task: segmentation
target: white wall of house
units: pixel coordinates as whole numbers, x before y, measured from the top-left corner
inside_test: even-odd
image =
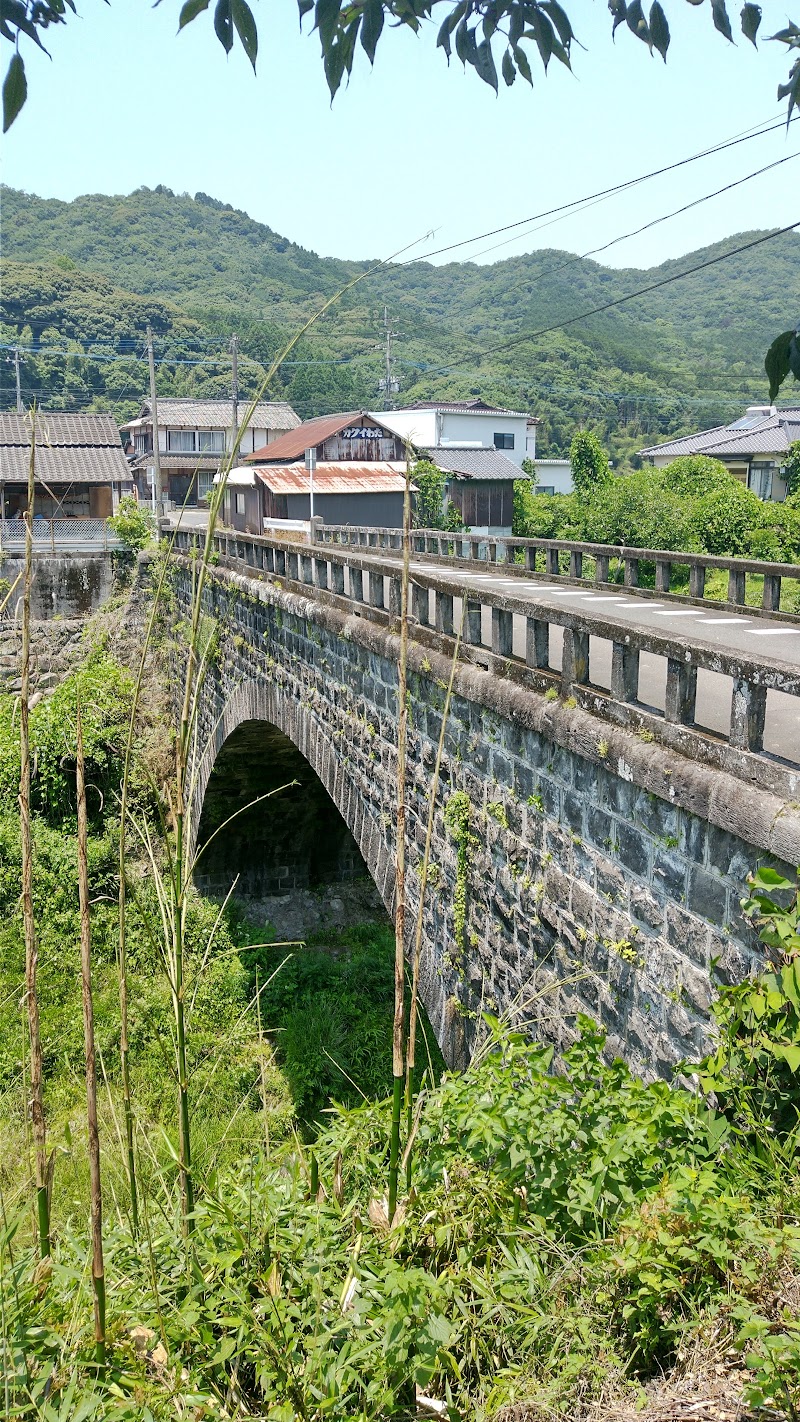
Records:
[[[574,487],[570,462],[568,459],[538,459],[535,461],[538,480],[535,492],[543,494],[567,494],[572,492]]]
[[[520,467],[523,459],[535,457],[535,425],[529,425],[527,415],[500,415],[481,412],[465,412],[451,413],[447,411],[409,409],[376,413],[374,417],[413,442],[425,446],[448,445],[472,445],[489,448],[496,444],[515,463]],[[497,436],[505,436],[513,441],[512,447],[507,447]]]
[[[186,426],[170,425],[166,427],[159,421],[159,450],[163,453],[169,452],[177,453],[215,452],[224,453],[225,449],[230,447],[231,437],[231,430],[219,428],[212,430]],[[243,454],[249,453],[273,441],[287,431],[281,430],[268,430],[249,427],[243,433],[239,450]]]

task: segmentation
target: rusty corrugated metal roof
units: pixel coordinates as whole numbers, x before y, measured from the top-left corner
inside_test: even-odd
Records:
[[[247,462],[258,463],[291,461],[302,457],[307,449],[314,448],[346,427],[361,424],[366,420],[373,421],[394,438],[396,432],[380,422],[379,418],[364,409],[339,414],[322,416],[306,421],[293,430],[246,456]]]
[[[318,464],[314,472],[314,494],[403,493],[405,486],[405,475],[401,470],[389,463],[362,464],[347,461]],[[310,484],[309,472],[303,464],[258,466],[255,470],[257,476],[273,494],[308,494]]]

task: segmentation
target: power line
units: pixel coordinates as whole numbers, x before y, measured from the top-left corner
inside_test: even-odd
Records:
[[[765,120],[755,131],[750,130],[677,161],[629,180],[505,225],[456,242],[396,265],[398,270],[474,243],[527,225],[540,219],[568,213],[576,214],[582,207],[627,190],[651,179],[679,169],[692,163],[786,127],[782,121],[764,128],[763,124],[771,121]],[[797,118],[791,118],[790,123],[797,122]],[[521,237],[531,233],[520,233]]]
[[[594,315],[602,313],[696,273],[795,230],[800,224],[799,219],[791,224],[763,235],[750,242],[720,254],[682,272],[674,273],[658,281],[584,312],[535,331],[521,333],[507,341],[490,346],[478,353],[478,359],[554,332],[562,330]],[[439,367],[436,373],[448,373],[452,370],[461,368],[467,362],[456,362],[446,366]]]

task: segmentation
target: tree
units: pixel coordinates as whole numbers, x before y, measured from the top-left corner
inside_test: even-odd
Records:
[[[787,491],[790,496],[800,493],[800,440],[796,440],[790,446],[784,466],[784,476],[787,486]]]
[[[324,71],[332,97],[336,94],[345,75],[350,76],[358,43],[372,62],[387,19],[391,29],[403,24],[418,33],[424,22],[432,21],[435,5],[442,18],[436,41],[449,60],[454,47],[457,58],[497,92],[499,86],[498,65],[505,85],[512,86],[518,75],[532,85],[531,55],[536,52],[545,71],[553,57],[570,69],[574,32],[568,15],[557,0],[443,0],[354,0],[340,8],[340,0],[298,0],[300,19],[313,10],[313,28],[319,33]],[[4,133],[11,125],[27,99],[27,81],[18,43],[23,36],[45,49],[40,32],[65,21],[76,12],[76,0],[0,0],[0,33],[15,45],[3,87]],[[665,60],[670,42],[669,24],[660,0],[653,0],[646,16],[641,0],[609,0],[613,36],[621,25]],[[237,37],[255,71],[258,49],[258,27],[247,0],[214,0],[212,26],[225,51],[230,53]],[[794,61],[786,83],[778,87],[778,99],[789,98],[787,119],[800,101],[800,29],[792,23],[769,38],[786,45]],[[740,13],[741,32],[755,45],[762,15],[759,5],[746,0]],[[733,42],[732,26],[724,0],[710,0],[713,27],[728,41]],[[185,0],[179,13],[179,31],[211,8],[211,0]]]
[[[589,498],[612,479],[607,454],[596,435],[588,431],[578,431],[571,442],[569,455],[575,492],[583,499]]]
[[[420,459],[416,461],[412,469],[412,482],[417,488],[414,503],[414,526],[420,528],[440,529],[444,531],[458,531],[465,527],[456,507],[446,498],[446,476],[431,460]]]

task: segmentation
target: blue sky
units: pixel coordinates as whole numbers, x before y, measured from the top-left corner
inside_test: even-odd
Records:
[[[735,48],[713,30],[709,8],[672,0],[666,7],[674,38],[666,66],[623,28],[613,43],[604,0],[572,0],[572,22],[589,51],[574,50],[574,77],[554,60],[547,79],[533,62],[534,90],[519,81],[497,97],[453,59],[448,70],[431,25],[419,36],[385,29],[373,71],[360,51],[350,86],[330,105],[315,35],[299,33],[295,0],[252,0],[262,39],[257,78],[239,48],[226,60],[205,14],[177,37],[178,0],[151,9],[146,0],[77,0],[82,17],[49,34],[53,63],[25,46],[29,101],[4,143],[3,181],[41,195],[68,199],[85,192],[126,193],[143,184],[218,196],[321,255],[382,257],[434,228],[435,237],[414,249],[421,254],[648,171],[785,113],[775,94],[788,69],[784,46],[762,43],[757,53],[741,36]],[[455,254],[493,261],[542,246],[584,252],[800,148],[800,123],[696,164],[494,249],[484,241]],[[800,158],[684,215],[613,247],[597,259],[618,266],[650,266],[735,232],[791,223],[800,216]],[[784,8],[767,0],[761,30],[770,34],[786,22]]]

